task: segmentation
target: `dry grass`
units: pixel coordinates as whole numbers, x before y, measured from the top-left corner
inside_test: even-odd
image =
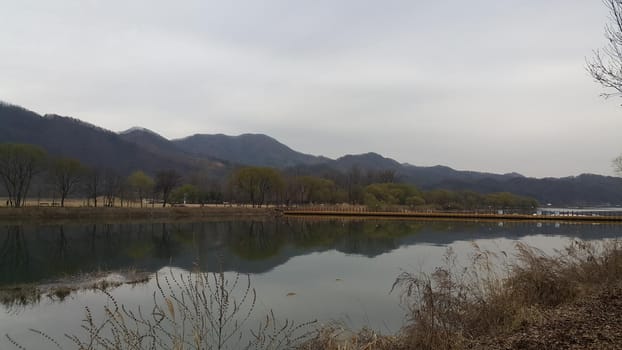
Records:
[[[390,336],[378,334],[373,330],[366,328],[354,333],[338,325],[327,325],[329,326],[320,327],[313,338],[298,346],[297,349],[304,350],[315,350],[319,349],[334,350],[370,350],[374,349],[378,350],[391,349],[408,349],[402,338],[398,336]]]
[[[41,299],[41,294],[39,290],[34,286],[14,286],[16,287],[0,288],[0,304],[4,306],[8,310],[12,310],[16,308],[24,307],[40,301]]]
[[[197,221],[233,218],[269,219],[281,215],[272,208],[224,207],[204,206],[206,207],[169,207],[141,208],[135,207],[131,208],[85,207],[34,207],[12,208],[0,207],[0,222],[66,222],[87,221],[91,223],[97,221],[121,220],[134,222],[143,220],[147,221],[154,220],[193,220]]]
[[[149,310],[136,309],[120,304],[106,289],[100,291],[108,297],[108,303],[104,308],[104,319],[95,318],[89,306],[85,307],[85,318],[82,323],[82,332],[64,335],[72,344],[71,349],[89,350],[102,349],[127,350],[160,349],[165,350],[202,349],[290,349],[309,337],[309,326],[315,322],[297,323],[286,320],[278,320],[273,313],[269,313],[254,329],[249,331],[248,322],[255,309],[256,295],[248,275],[237,274],[232,278],[226,278],[225,273],[210,273],[196,272],[175,274],[171,272],[161,278],[156,274],[157,289],[153,292],[153,306]],[[43,331],[31,329],[32,334],[38,337],[51,348],[65,349],[57,339]],[[17,349],[25,349],[20,343],[9,335],[4,335]],[[62,290],[58,298],[65,298],[71,291]],[[110,287],[107,283],[93,287]]]
[[[473,340],[482,337],[495,337],[515,331],[523,324],[538,318],[545,310],[569,303],[578,298],[606,288],[612,288],[622,280],[622,242],[612,241],[598,244],[575,241],[563,250],[550,256],[537,249],[521,243],[517,244],[514,259],[509,259],[504,255],[500,257],[489,251],[483,251],[476,246],[470,266],[462,267],[455,266],[455,255],[450,251],[446,254],[446,266],[438,268],[431,274],[420,274],[402,273],[393,286],[401,291],[403,303],[409,308],[409,323],[402,331],[401,336],[410,349],[460,349]]]
[[[317,331],[316,336],[298,348],[305,349],[350,350],[375,349],[379,350],[398,349],[464,349],[481,339],[495,338],[510,334],[526,323],[533,324],[542,319],[547,310],[571,303],[579,298],[595,294],[603,290],[612,290],[622,282],[622,241],[609,241],[602,243],[590,243],[575,241],[561,251],[548,255],[536,248],[520,243],[516,245],[515,252],[511,258],[503,252],[497,253],[480,249],[476,244],[470,262],[466,267],[456,265],[456,256],[451,250],[447,251],[444,265],[431,273],[402,273],[397,279],[393,288],[401,293],[402,302],[408,309],[408,322],[399,333],[393,336],[380,335],[368,329],[355,333],[334,325],[322,327]]]

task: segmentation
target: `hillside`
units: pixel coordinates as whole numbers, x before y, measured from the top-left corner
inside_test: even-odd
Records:
[[[183,172],[195,171],[207,166],[218,167],[217,163],[212,164],[200,159],[191,159],[164,152],[160,152],[160,148],[145,149],[136,143],[130,142],[113,132],[81,121],[77,119],[55,115],[48,115],[42,116],[23,108],[0,103],[0,142],[27,143],[40,146],[53,155],[75,158],[92,167],[113,169],[123,174],[127,174],[136,169],[141,169],[152,174],[158,170],[173,168]]]
[[[375,153],[368,153],[359,155],[348,155],[335,160],[330,160],[318,165],[297,166],[291,173],[306,174],[336,178],[336,174],[348,173],[356,168],[363,173],[372,171],[393,170],[397,181],[413,184],[424,190],[440,189],[457,190],[468,190],[481,193],[508,192],[534,198],[544,204],[551,203],[555,205],[617,205],[622,204],[622,178],[590,174],[560,178],[529,178],[517,173],[499,174],[480,172],[456,170],[446,166],[421,167],[408,164],[401,164],[394,160]]]
[[[145,150],[158,155],[167,159],[174,159],[195,171],[200,170],[209,170],[210,176],[216,178],[221,178],[227,175],[231,168],[230,164],[225,161],[216,160],[211,157],[203,156],[196,156],[183,150],[171,141],[152,131],[141,127],[135,127],[128,130],[118,133],[121,139],[136,145]]]
[[[541,203],[552,203],[556,205],[563,205],[568,204],[581,206],[594,205],[618,205],[622,203],[622,178],[588,174],[583,174],[578,176],[559,178],[546,178],[540,179],[519,177],[502,181],[490,178],[486,178],[475,181],[453,180],[440,182],[435,186],[454,190],[465,189],[485,193],[505,191],[535,198]]]
[[[423,167],[402,163],[373,152],[357,155],[346,155],[335,160],[298,152],[264,134],[245,134],[237,136],[199,134],[172,141],[139,126],[118,134],[73,118],[50,115],[42,116],[21,107],[4,104],[0,104],[0,142],[32,143],[43,147],[51,154],[75,158],[90,166],[114,169],[123,174],[139,169],[152,173],[162,169],[175,169],[184,174],[200,172],[208,174],[214,180],[224,180],[234,167],[244,165],[276,167],[291,175],[315,175],[343,181],[355,169],[363,179],[374,172],[391,171],[397,181],[413,184],[424,190],[439,189],[470,190],[482,193],[509,192],[535,198],[542,203],[551,203],[555,205],[622,205],[622,178],[588,174],[561,178],[528,178],[517,173],[501,174],[456,170],[446,166]]]

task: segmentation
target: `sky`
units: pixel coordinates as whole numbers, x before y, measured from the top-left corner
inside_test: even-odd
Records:
[[[585,65],[593,50],[605,46],[604,27],[608,20],[607,8],[599,1],[573,0],[485,0],[461,1],[371,0],[189,0],[179,1],[147,0],[0,0],[0,100],[43,113],[53,113],[74,117],[114,131],[141,125],[173,140],[198,133],[265,133],[300,152],[331,157],[373,152],[418,166],[445,165],[458,169],[500,173],[515,172],[536,177],[577,175],[583,173],[613,175],[611,160],[622,152],[622,99],[600,97],[604,91],[586,72]]]

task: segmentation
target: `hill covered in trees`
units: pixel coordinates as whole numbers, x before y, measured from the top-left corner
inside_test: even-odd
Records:
[[[260,134],[244,134],[237,136],[231,136],[220,134],[211,135],[205,134],[195,134],[195,135],[173,141],[175,145],[187,152],[202,157],[207,157],[227,160],[233,163],[256,166],[264,166],[281,168],[303,164],[319,164],[329,161],[329,159],[301,153],[293,150],[287,146],[272,138],[266,135]]]
[[[182,152],[171,152],[160,145],[150,148],[138,142],[133,142],[116,133],[76,119],[52,114],[42,116],[21,107],[4,104],[0,104],[0,143],[18,143],[38,145],[51,154],[66,157],[74,158],[87,165],[104,169],[112,169],[123,174],[127,174],[138,168],[148,172],[153,172],[165,168],[175,168],[183,172],[193,171],[204,168],[220,168],[224,164],[204,158],[193,158]]]
[[[396,182],[414,185],[421,190],[427,191],[444,189],[454,191],[469,191],[485,194],[507,192],[536,199],[541,203],[557,205],[613,205],[622,204],[622,178],[586,174],[561,178],[529,178],[516,173],[500,174],[456,170],[446,166],[423,167],[402,163],[375,153],[348,155],[335,159],[301,153],[294,150],[267,135],[247,134],[236,136],[199,134],[176,140],[169,140],[154,132],[140,127],[117,133],[81,121],[77,119],[50,114],[43,116],[21,107],[0,103],[0,143],[18,143],[38,145],[51,155],[76,159],[90,167],[109,170],[126,177],[137,169],[153,177],[158,171],[173,169],[185,178],[198,182],[208,183],[213,193],[218,186],[223,193],[234,170],[244,166],[272,167],[289,176],[311,176],[331,181],[349,192],[373,183]]]

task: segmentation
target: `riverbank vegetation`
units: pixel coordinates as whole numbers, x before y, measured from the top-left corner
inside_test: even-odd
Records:
[[[249,166],[236,168],[225,178],[211,178],[208,173],[202,172],[183,174],[173,169],[165,169],[149,174],[137,169],[129,174],[121,174],[113,170],[89,167],[74,159],[60,158],[49,155],[37,146],[25,144],[0,144],[0,178],[1,182],[0,197],[5,197],[4,206],[19,207],[28,205],[64,207],[68,202],[78,206],[133,207],[148,207],[195,204],[199,205],[228,203],[247,204],[253,207],[290,205],[331,204],[365,205],[371,209],[417,208],[443,210],[502,209],[533,209],[538,205],[535,200],[507,193],[490,193],[482,194],[470,191],[452,191],[439,189],[423,191],[411,184],[402,183],[394,170],[362,170],[355,165],[343,172],[333,170],[319,176],[305,175],[296,170]]]
[[[33,337],[38,337],[42,344],[60,349],[74,348],[87,350],[102,349],[134,350],[151,349],[173,350],[190,349],[290,349],[307,340],[312,334],[312,326],[316,321],[300,323],[279,319],[271,311],[254,326],[249,325],[255,312],[257,297],[248,275],[237,274],[228,278],[224,272],[214,273],[207,273],[196,271],[185,273],[170,272],[161,276],[155,274],[155,287],[152,307],[146,310],[136,309],[130,306],[120,304],[105,287],[95,286],[107,297],[109,302],[104,308],[103,317],[95,317],[95,312],[86,305],[84,319],[81,326],[83,332],[75,333],[69,332],[64,336],[70,345],[65,345],[53,335],[41,330],[29,329]],[[18,340],[7,334],[6,339],[18,349],[25,349]]]
[[[622,340],[622,242],[608,241],[600,244],[576,241],[554,255],[548,255],[535,248],[519,243],[511,259],[505,252],[495,253],[475,247],[470,266],[457,266],[455,255],[449,250],[446,256],[446,264],[429,274],[404,272],[397,278],[392,290],[401,293],[403,305],[407,308],[407,323],[397,335],[384,336],[367,329],[344,337],[343,329],[332,326],[320,330],[315,338],[303,346],[307,349],[461,349],[534,349],[557,348],[580,349],[614,349]]]
[[[37,304],[43,300],[48,301],[58,301],[62,302],[65,298],[74,293],[87,290],[95,290],[106,291],[124,285],[134,285],[146,283],[150,280],[150,273],[143,271],[129,269],[111,272],[100,271],[87,273],[80,273],[75,275],[62,277],[62,278],[44,283],[28,283],[4,286],[0,284],[0,304],[8,310],[15,310]]]
[[[40,207],[0,208],[0,221],[9,223],[13,222],[18,223],[29,221],[48,223],[81,222],[97,222],[118,221],[124,222],[147,221],[163,221],[194,220],[202,221],[209,220],[239,218],[269,219],[280,214],[272,208],[260,208],[214,205],[199,207],[172,207],[142,208],[134,207],[130,208],[124,207],[107,208],[79,207]]]
[[[87,307],[83,334],[67,333],[75,345],[85,349],[94,349],[106,344],[119,349],[168,348],[244,348],[248,343],[251,349],[326,349],[330,350],[379,349],[527,349],[554,348],[585,349],[615,348],[622,338],[622,241],[611,240],[599,243],[576,241],[551,255],[519,242],[513,252],[491,252],[475,246],[466,266],[459,265],[457,255],[448,249],[445,258],[445,264],[428,273],[406,271],[398,276],[393,286],[393,293],[399,294],[406,311],[406,324],[397,334],[384,335],[370,329],[352,331],[333,323],[317,326],[312,323],[295,324],[269,314],[260,325],[249,325],[250,316],[254,311],[256,296],[247,275],[238,275],[227,278],[221,273],[172,274],[159,277],[153,299],[154,307],[150,312],[138,313],[129,306],[119,305],[109,294],[110,302],[106,308],[104,320],[95,320]],[[32,335],[40,335],[43,342],[50,341],[51,335],[35,331]]]
[[[411,208],[441,210],[469,210],[492,209],[515,209],[534,210],[538,205],[537,201],[533,199],[508,193],[499,193],[481,194],[470,191],[456,191],[442,190],[420,191],[413,185],[390,183],[370,184],[364,188],[364,202],[367,207],[376,210],[396,210],[404,208]]]

